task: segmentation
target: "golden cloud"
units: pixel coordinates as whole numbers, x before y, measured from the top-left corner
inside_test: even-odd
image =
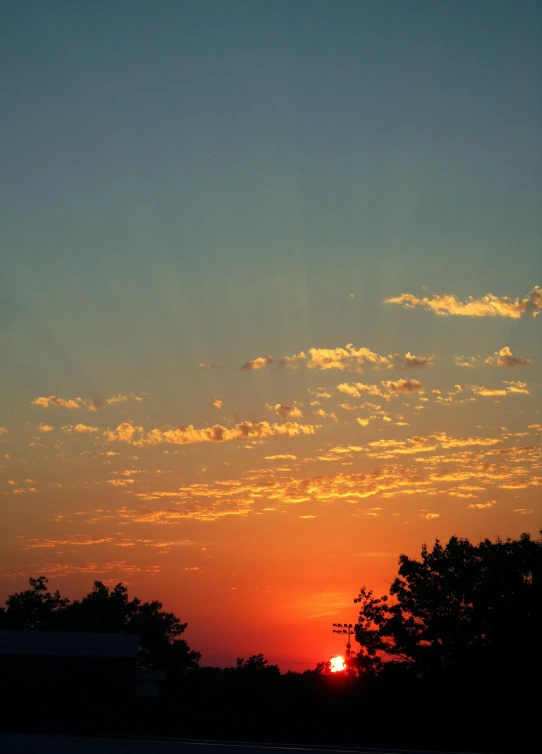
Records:
[[[54,426],[49,425],[40,423],[38,426],[38,431],[46,433],[50,432],[54,430]]]
[[[80,423],[76,425],[70,425],[62,426],[61,428],[64,432],[68,433],[85,434],[91,434],[99,432],[99,427],[94,427]]]
[[[198,429],[191,425],[174,429],[154,429],[145,434],[142,428],[126,422],[119,424],[115,431],[109,430],[103,433],[108,442],[118,441],[125,442],[138,446],[151,446],[165,443],[177,445],[183,445],[212,442],[242,441],[275,437],[291,437],[305,435],[314,435],[316,427],[312,425],[303,425],[296,422],[287,422],[283,424],[271,424],[266,421],[258,422],[244,421],[231,428],[227,428],[217,424],[212,427]],[[139,437],[135,438],[136,433]]]
[[[259,370],[265,368],[270,365],[273,361],[272,357],[268,356],[266,357],[259,357],[253,360],[246,361],[240,368],[241,370],[246,371],[254,371]]]
[[[510,367],[527,366],[532,364],[532,360],[525,358],[514,357],[511,350],[507,345],[484,360],[486,364],[494,365],[500,367]]]
[[[293,405],[283,404],[278,403],[273,405],[271,404],[266,404],[266,408],[270,411],[275,413],[279,416],[284,419],[289,418],[301,418],[303,415],[301,410],[297,406]]]
[[[342,383],[337,386],[338,390],[355,398],[359,398],[364,394],[379,396],[386,400],[390,400],[391,395],[403,393],[413,393],[422,390],[422,385],[418,380],[410,379],[400,379],[396,381],[381,381],[382,388],[375,384],[366,384],[358,382],[354,383]]]
[[[106,399],[106,403],[110,405],[112,404],[130,402],[141,402],[142,398],[132,393],[123,394],[119,393],[116,395],[110,397]]]
[[[517,381],[502,381],[505,387],[501,388],[489,388],[482,386],[469,386],[469,388],[476,396],[485,397],[493,397],[495,398],[504,397],[511,394],[516,394],[529,395],[531,394],[525,382]]]
[[[6,435],[9,431],[8,429],[4,427],[0,427],[0,436]]]
[[[500,297],[491,294],[487,294],[481,298],[476,299],[471,296],[466,302],[459,301],[455,295],[435,295],[431,298],[427,297],[420,298],[412,294],[404,293],[399,296],[386,299],[384,303],[391,303],[398,304],[409,310],[418,307],[444,316],[450,315],[479,317],[488,316],[500,316],[518,319],[525,315],[537,316],[542,310],[542,289],[536,285],[524,299],[512,299],[506,296]]]
[[[221,398],[217,397],[215,397],[213,401],[213,406],[216,410],[220,410],[221,409],[223,405],[223,401]]]

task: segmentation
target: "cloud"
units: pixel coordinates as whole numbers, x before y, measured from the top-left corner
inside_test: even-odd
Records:
[[[404,355],[396,354],[392,354],[387,357],[391,362],[387,367],[391,369],[421,369],[433,365],[435,360],[435,356],[423,357],[416,356],[408,352]]]
[[[537,316],[542,310],[542,289],[536,285],[524,299],[511,299],[507,296],[499,297],[492,294],[487,294],[481,298],[476,299],[471,296],[466,302],[459,301],[455,295],[441,295],[435,294],[432,298],[426,297],[420,298],[412,294],[404,293],[399,296],[386,299],[384,303],[391,303],[398,304],[407,309],[412,309],[418,307],[434,312],[439,315],[450,315],[480,317],[487,316],[500,316],[518,319],[525,315]]]
[[[483,509],[487,509],[492,507],[496,504],[496,500],[492,500],[485,503],[474,503],[469,505],[468,507],[470,508]]]
[[[453,359],[456,365],[463,368],[474,368],[478,365],[479,361],[476,357],[454,356],[453,355]]]
[[[40,423],[38,426],[38,430],[41,432],[46,433],[50,432],[54,430],[54,426],[53,426],[46,424]]]
[[[25,538],[24,543],[25,549],[55,549],[59,547],[72,546],[81,546],[85,547],[109,543],[112,542],[112,537],[90,538],[67,537],[63,539],[41,538]]]
[[[420,517],[423,518],[427,520],[431,520],[436,519],[440,517],[440,513],[428,512],[423,512],[425,513],[420,513]]]
[[[88,411],[95,412],[105,407],[106,404],[110,405],[121,402],[128,402],[132,401],[141,402],[141,398],[132,393],[124,394],[118,394],[106,399],[104,403],[100,398],[85,398],[79,397],[67,399],[56,396],[43,396],[32,399],[31,404],[46,408],[54,407],[71,410],[84,409]]]
[[[307,357],[305,353],[302,351],[298,354],[294,354],[291,356],[284,356],[279,358],[277,365],[280,368],[290,368],[297,369],[299,366],[299,361],[304,361]]]
[[[32,404],[46,408],[53,406],[66,409],[77,409],[82,407],[83,398],[69,399],[65,399],[54,396],[50,396],[48,397],[37,397],[31,401]]]
[[[216,410],[220,410],[221,409],[223,405],[223,401],[221,398],[217,397],[215,397],[213,401],[213,406]]]
[[[134,479],[128,478],[125,478],[121,479],[111,479],[107,480],[107,483],[112,485],[115,486],[124,487],[134,483]]]
[[[375,384],[366,384],[358,382],[354,383],[343,383],[338,385],[337,389],[342,392],[356,398],[360,398],[364,394],[374,395],[389,400],[391,395],[403,393],[413,393],[422,390],[422,385],[418,380],[408,379],[400,379],[396,381],[381,381],[382,388]]]
[[[289,454],[278,454],[276,455],[265,456],[263,460],[297,460],[297,456]]]
[[[142,398],[132,393],[123,394],[119,393],[106,399],[106,403],[110,405],[112,404],[130,402],[141,402]]]
[[[0,427],[0,436],[2,436],[6,435],[9,431],[8,429],[4,427]]]
[[[99,432],[99,428],[79,423],[76,425],[70,425],[62,426],[61,428],[64,432],[68,433],[85,434],[91,434]]]
[[[252,422],[246,421],[235,425],[232,429],[217,424],[212,427],[198,429],[191,425],[174,429],[154,429],[145,434],[142,428],[126,422],[119,424],[115,431],[109,430],[103,433],[108,442],[120,441],[125,442],[138,446],[150,446],[162,444],[187,445],[191,444],[236,441],[242,441],[275,437],[291,437],[305,435],[314,435],[316,427],[312,425],[304,425],[293,422],[287,422],[283,424],[271,424],[265,421],[259,422]]]
[[[332,348],[310,348],[306,354],[304,350],[291,356],[283,356],[275,361],[270,356],[262,357],[246,362],[240,369],[245,370],[253,370],[262,369],[274,363],[279,368],[298,368],[303,362],[308,369],[323,371],[333,369],[363,372],[365,367],[395,369],[403,370],[408,369],[419,369],[433,365],[435,356],[416,356],[410,353],[382,355],[376,353],[365,347],[356,348],[350,343],[344,347]]]
[[[279,416],[284,419],[289,418],[302,418],[303,415],[301,410],[297,406],[293,405],[283,404],[278,403],[273,405],[270,404],[266,404],[266,408],[270,411],[275,413]]]
[[[207,364],[203,363],[200,363],[199,366],[202,369],[217,369],[221,368],[220,366],[212,363]]]
[[[241,370],[246,371],[253,371],[262,369],[268,367],[273,361],[272,357],[269,356],[265,357],[259,357],[253,360],[246,361],[240,368]]]
[[[495,398],[504,397],[511,394],[516,394],[529,395],[531,394],[525,382],[517,381],[502,381],[505,387],[501,388],[489,388],[482,386],[469,386],[469,388],[476,396],[485,397],[493,397]]]
[[[517,509],[513,509],[513,512],[516,512],[522,515],[527,515],[532,514],[532,510],[530,509],[523,508],[519,508]]]
[[[416,392],[422,389],[421,383],[417,380],[409,379],[400,379],[396,381],[387,381],[382,383],[390,393],[409,393]]]
[[[507,345],[501,349],[485,359],[485,363],[501,367],[510,367],[527,366],[532,364],[532,360],[525,358],[514,357],[511,350]]]

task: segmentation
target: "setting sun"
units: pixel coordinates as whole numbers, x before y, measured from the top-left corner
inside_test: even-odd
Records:
[[[346,667],[344,659],[342,656],[335,656],[330,659],[330,671],[333,673],[345,671]]]

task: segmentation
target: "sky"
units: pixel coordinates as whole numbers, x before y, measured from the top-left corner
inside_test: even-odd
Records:
[[[51,586],[74,599],[88,592],[94,580],[127,584],[132,595],[159,600],[189,625],[184,637],[206,664],[225,665],[260,652],[283,669],[303,670],[344,650],[342,638],[332,634],[332,622],[356,622],[354,599],[362,585],[384,594],[397,572],[398,554],[418,555],[422,544],[456,535],[473,539],[517,536],[542,529],[542,337],[542,9],[536,0],[410,0],[128,0],[93,2],[85,0],[4,3],[1,36],[2,151],[0,317],[0,598],[25,587],[29,576],[47,575]]]

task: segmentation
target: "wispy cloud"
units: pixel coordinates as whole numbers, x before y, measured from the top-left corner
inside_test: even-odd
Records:
[[[87,398],[77,397],[68,399],[52,395],[50,396],[41,396],[32,400],[31,404],[45,408],[49,408],[54,407],[64,409],[73,410],[82,409],[93,412],[100,410],[106,406],[118,403],[133,402],[142,402],[141,398],[132,393],[124,394],[118,394],[105,399],[105,403],[101,398]]]
[[[409,293],[404,293],[399,296],[386,299],[386,303],[398,304],[407,309],[420,308],[445,316],[450,315],[478,317],[493,316],[500,316],[518,319],[526,315],[537,316],[542,310],[542,290],[539,286],[535,286],[524,299],[512,299],[506,296],[499,297],[493,294],[489,294],[477,299],[471,296],[466,302],[460,301],[455,295],[447,294],[421,298]]]
[[[76,425],[70,425],[62,426],[61,428],[64,432],[68,433],[83,434],[93,434],[99,432],[99,428],[87,425],[80,423]]]
[[[222,408],[223,404],[223,400],[219,397],[215,397],[213,401],[213,406],[216,410],[220,410]]]

